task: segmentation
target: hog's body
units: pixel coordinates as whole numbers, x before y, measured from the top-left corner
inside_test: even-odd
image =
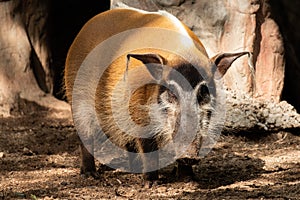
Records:
[[[214,86],[214,64],[208,57],[206,52],[200,41],[189,29],[173,16],[165,12],[152,13],[131,9],[116,9],[99,14],[93,18],[85,25],[77,36],[70,49],[66,61],[65,78],[66,92],[69,102],[73,103],[73,88],[79,69],[91,51],[110,38],[126,31],[141,29],[141,31],[135,31],[133,35],[129,35],[121,45],[134,43],[145,44],[145,48],[136,49],[125,53],[117,58],[108,66],[98,66],[107,68],[97,83],[91,83],[96,85],[96,91],[89,91],[89,87],[82,87],[82,93],[86,93],[85,105],[73,115],[79,123],[78,131],[84,132],[82,151],[82,160],[81,173],[95,175],[93,152],[93,139],[96,134],[101,131],[116,145],[131,152],[147,153],[158,150],[170,142],[175,136],[179,126],[183,124],[186,135],[193,131],[197,132],[190,149],[194,149],[196,155],[201,145],[201,134],[206,134],[213,108],[213,101],[215,93]],[[148,47],[146,38],[154,36],[146,34],[146,28],[151,28],[151,32],[155,28],[175,32],[181,35],[177,41],[170,41],[174,44],[172,51]],[[157,179],[157,173],[149,170],[158,165],[158,154],[148,157],[145,153],[142,157],[144,167],[143,171],[147,173],[149,179]],[[234,59],[246,53],[215,57],[215,59],[220,64],[222,76]],[[125,89],[129,86],[135,86],[146,81],[150,83],[139,87],[131,94]],[[175,72],[170,69],[180,73],[182,78],[186,80],[189,86],[183,86]],[[189,55],[192,59],[192,65],[183,57],[177,54]],[[95,106],[96,116],[90,113],[89,109],[94,109]],[[157,42],[169,42],[164,39],[157,38]],[[84,74],[84,79],[88,80],[89,74]],[[194,115],[197,119],[196,124],[193,118],[188,118]],[[97,124],[101,125],[101,130],[97,130]],[[222,62],[229,56],[229,62]],[[143,66],[142,71],[134,71]],[[130,164],[134,169],[133,162],[133,157]],[[208,86],[213,87],[209,91]],[[128,107],[125,105],[128,99]],[[135,73],[128,73],[133,70]]]

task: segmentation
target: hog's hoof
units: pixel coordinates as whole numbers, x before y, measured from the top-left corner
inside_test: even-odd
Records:
[[[148,189],[159,185],[162,183],[158,180],[144,180],[144,184],[143,185],[145,189]]]
[[[145,174],[144,175],[144,188],[151,188],[151,187],[159,185],[159,180],[158,171],[153,171],[155,172],[149,172]]]
[[[193,170],[192,164],[194,164],[195,163],[191,163],[181,162],[179,161],[175,167],[174,168],[172,172],[172,174],[174,174],[176,178],[176,179],[180,180],[189,181],[197,181],[197,178]]]
[[[93,177],[94,179],[98,179],[100,178],[100,174],[95,170],[85,170],[81,169],[80,173],[81,177],[86,178]]]
[[[174,174],[178,180],[179,179],[180,179],[184,177],[193,177],[195,175],[193,171],[192,166],[186,165],[182,165],[174,167],[173,172],[172,170],[172,174]]]

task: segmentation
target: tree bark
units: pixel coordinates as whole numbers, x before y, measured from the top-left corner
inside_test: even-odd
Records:
[[[0,22],[1,26],[0,31],[0,116],[8,116],[16,114],[37,112],[41,110],[53,110],[52,114],[59,113],[64,114],[70,113],[70,106],[66,103],[57,99],[64,99],[63,74],[65,58],[69,47],[77,34],[86,21],[95,15],[105,10],[109,9],[109,0],[68,0],[64,1],[40,0],[0,0]]]
[[[48,46],[47,28],[49,1],[47,0],[40,1],[34,0],[21,1],[17,0],[10,0],[12,1],[0,2],[0,22],[1,26],[0,33],[0,56],[1,60],[0,65],[0,115],[7,116],[11,115],[12,113],[26,110],[26,104],[35,103],[48,109],[54,109],[69,110],[67,104],[54,98],[51,94],[53,89],[52,73],[50,69],[50,63],[51,55]],[[19,107],[24,105],[24,109]]]

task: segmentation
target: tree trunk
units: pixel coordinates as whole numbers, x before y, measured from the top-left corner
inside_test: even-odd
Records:
[[[0,33],[0,56],[1,60],[0,65],[0,115],[8,116],[16,112],[33,112],[28,109],[30,104],[37,104],[47,109],[69,110],[69,106],[65,103],[56,99],[51,95],[53,88],[52,73],[50,69],[50,53],[47,41],[48,37],[47,33],[49,1],[47,0],[40,1],[34,0],[21,1],[17,0],[0,2],[0,22],[1,26]]]
[[[70,106],[66,103],[55,98],[64,99],[63,78],[64,63],[68,49],[77,34],[85,22],[95,15],[105,10],[109,9],[109,0],[68,0],[62,1],[42,0],[0,0],[0,22],[1,26],[0,31],[0,116],[8,116],[14,114],[39,112],[42,107],[42,110],[53,110],[53,114],[69,114]]]

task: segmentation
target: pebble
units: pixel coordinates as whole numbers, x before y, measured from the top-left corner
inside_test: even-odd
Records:
[[[69,185],[68,184],[68,183],[64,181],[60,183],[60,185],[65,186]]]
[[[157,188],[157,192],[159,193],[163,193],[167,192],[167,187],[162,186],[162,187]]]
[[[5,156],[4,152],[0,152],[0,158],[4,158]]]

